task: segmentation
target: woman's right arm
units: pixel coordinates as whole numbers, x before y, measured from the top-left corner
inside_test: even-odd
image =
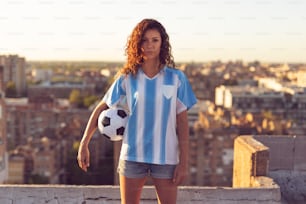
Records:
[[[98,124],[98,118],[101,112],[107,109],[108,109],[108,107],[105,102],[103,102],[101,101],[95,108],[92,113],[89,119],[85,130],[82,138],[80,142],[80,145],[78,150],[78,154],[77,158],[79,167],[83,170],[86,171],[89,166],[90,162],[90,155],[88,147],[88,145],[93,135],[97,128]]]

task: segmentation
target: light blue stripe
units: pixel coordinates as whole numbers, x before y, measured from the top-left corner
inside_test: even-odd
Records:
[[[186,109],[190,109],[197,101],[193,91],[191,85],[188,80],[184,73],[180,71],[181,72],[178,72],[179,79],[181,83],[181,84],[178,91],[178,99],[188,108]]]
[[[173,85],[174,80],[173,78],[174,74],[173,71],[172,71],[169,69],[165,69],[165,70],[164,74],[165,72],[164,79],[164,85]]]
[[[153,161],[153,145],[154,137],[152,128],[154,127],[155,119],[155,105],[156,85],[156,80],[147,80],[146,78],[145,83],[145,93],[143,94],[146,94],[144,104],[145,102],[144,111],[144,130],[143,134],[144,138],[143,137],[143,142],[144,158],[147,160],[144,162],[152,163]]]
[[[167,124],[169,123],[167,123],[169,116],[169,110],[168,108],[164,108],[162,113],[161,130],[161,140],[160,157],[160,161],[158,161],[162,164],[165,164],[166,162],[166,140]],[[164,96],[163,99],[163,107],[169,107],[171,102],[171,99],[166,99]]]
[[[136,158],[137,154],[137,146],[136,142],[137,130],[137,107],[136,109],[137,103],[137,98],[131,97],[130,102],[131,105],[132,103],[131,111],[133,112],[130,116],[128,124],[128,142],[129,146],[127,154],[130,159],[132,160]],[[131,93],[136,93],[137,91],[137,79],[134,77],[129,76],[131,77],[129,77],[131,88]]]
[[[126,95],[126,93],[122,88],[123,77],[121,77],[117,79],[108,90],[104,97],[103,98],[103,102],[104,100],[107,104],[107,105],[111,106],[118,102],[118,101],[122,95]]]

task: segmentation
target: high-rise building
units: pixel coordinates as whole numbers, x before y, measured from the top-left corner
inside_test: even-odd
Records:
[[[3,81],[5,86],[8,82],[13,82],[15,86],[16,90],[16,96],[24,96],[26,92],[26,59],[17,55],[0,55],[0,65],[2,65],[3,69]]]
[[[3,73],[4,67],[0,65],[0,184],[5,182],[8,176],[8,163],[6,147],[6,119],[5,115],[6,111],[4,98],[5,96],[4,92]]]

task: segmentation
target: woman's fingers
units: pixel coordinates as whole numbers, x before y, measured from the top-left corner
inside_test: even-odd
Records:
[[[88,167],[89,167],[90,162],[89,158],[90,158],[88,149],[86,150],[80,149],[79,154],[78,152],[78,156],[77,158],[79,167],[86,172]]]

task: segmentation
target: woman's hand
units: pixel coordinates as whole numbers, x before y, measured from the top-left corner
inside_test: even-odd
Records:
[[[174,173],[173,182],[177,185],[181,184],[186,177],[187,177],[188,172],[188,168],[189,148],[189,130],[187,114],[187,110],[185,110],[177,115],[177,131],[178,135],[179,151],[179,162],[176,168]]]
[[[95,108],[90,117],[84,132],[78,151],[77,159],[79,167],[86,172],[90,164],[90,155],[88,147],[88,145],[92,137],[92,136],[96,130],[98,125],[98,118],[100,113],[104,110],[108,109],[108,107],[102,100]]]
[[[87,168],[89,167],[90,163],[90,151],[89,153],[88,145],[86,145],[82,143],[80,143],[80,146],[79,146],[77,158],[79,167],[86,172],[87,172]]]
[[[179,185],[183,183],[183,182],[186,178],[188,174],[188,169],[186,164],[183,164],[179,163],[176,167],[174,172],[173,179],[174,180],[172,180],[175,185]]]

